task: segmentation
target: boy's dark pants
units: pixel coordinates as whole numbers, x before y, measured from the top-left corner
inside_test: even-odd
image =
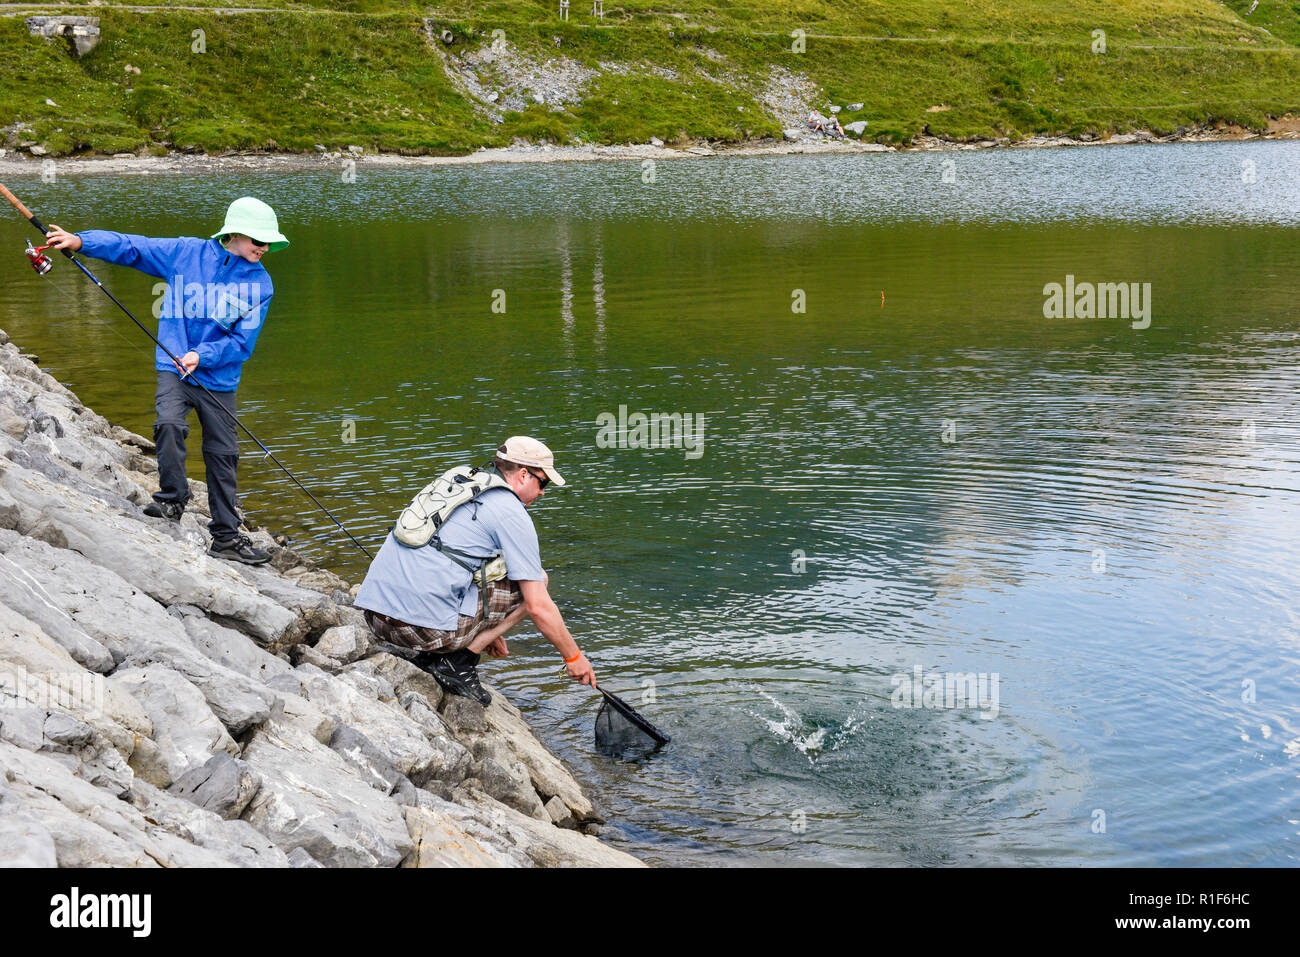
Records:
[[[189,381],[182,381],[178,374],[160,371],[157,375],[156,416],[154,431],[161,490],[153,497],[160,502],[178,502],[183,505],[188,501],[189,491],[185,467],[189,409],[196,409],[202,432],[202,453],[205,465],[211,521],[208,526],[213,539],[223,541],[235,537],[240,521],[236,509],[238,446],[236,426],[232,418],[224,413],[218,403],[232,414],[237,410],[235,392],[207,392]]]

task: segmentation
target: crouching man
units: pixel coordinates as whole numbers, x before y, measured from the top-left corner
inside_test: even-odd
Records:
[[[476,668],[485,649],[495,658],[508,655],[505,634],[527,615],[559,652],[572,678],[595,687],[593,666],[578,648],[547,588],[548,577],[542,568],[537,533],[525,508],[541,497],[549,484],[564,485],[548,446],[532,438],[516,435],[500,446],[490,469],[459,467],[448,471],[422,490],[401,514],[370,567],[355,600],[379,641],[417,652],[413,660],[450,692],[490,704],[490,693],[480,684]]]

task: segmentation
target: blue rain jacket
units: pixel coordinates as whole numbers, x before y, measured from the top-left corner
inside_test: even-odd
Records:
[[[166,282],[154,286],[154,313],[159,319],[157,337],[177,358],[192,350],[201,357],[193,378],[214,392],[234,392],[239,384],[242,366],[251,356],[266,317],[274,287],[262,263],[251,263],[226,251],[216,239],[182,238],[154,238],[90,229],[77,234],[82,240],[82,254],[115,264],[132,267]],[[162,349],[156,349],[156,369],[179,374],[175,365]]]

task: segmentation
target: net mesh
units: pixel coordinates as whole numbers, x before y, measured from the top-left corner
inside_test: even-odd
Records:
[[[596,748],[602,753],[619,758],[628,758],[646,755],[671,740],[668,736],[659,730],[618,697],[600,689],[605,697],[596,716],[595,729]]]

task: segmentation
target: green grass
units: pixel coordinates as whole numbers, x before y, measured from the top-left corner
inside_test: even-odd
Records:
[[[243,0],[244,5],[274,8],[277,13],[224,15],[199,11],[134,12],[99,6],[103,42],[80,62],[68,54],[65,44],[29,36],[20,17],[0,17],[0,127],[27,122],[33,132],[21,134],[57,154],[136,150],[313,150],[316,145],[421,154],[463,153],[514,139],[611,143],[703,139],[734,142],[781,133],[754,97],[772,68],[780,66],[805,75],[825,92],[806,106],[862,101],[871,139],[902,143],[923,132],[959,139],[1153,129],[1158,133],[1217,120],[1260,128],[1270,116],[1300,111],[1300,0],[1264,0],[1248,19],[1249,0],[913,0],[907,3],[861,0],[610,2],[602,25],[576,0],[568,25],[557,20],[554,0],[445,0],[431,9],[399,0]],[[612,61],[632,66],[632,74],[604,72],[587,86],[582,102],[557,111],[534,105],[494,125],[457,92],[421,32],[423,14],[456,31],[459,46],[484,44],[498,27],[516,48],[541,60],[563,54],[590,66]],[[192,53],[192,30],[205,30],[206,53]],[[1092,53],[1094,29],[1106,30],[1107,52]],[[790,33],[805,30],[807,50],[793,53]],[[187,5],[231,7],[229,0],[184,0]]]
[[[1246,11],[1251,7],[1251,0],[1228,0],[1224,5],[1236,13],[1245,22],[1255,27],[1264,28],[1278,38],[1293,45],[1300,46],[1300,0],[1261,0],[1254,13],[1246,17]]]

